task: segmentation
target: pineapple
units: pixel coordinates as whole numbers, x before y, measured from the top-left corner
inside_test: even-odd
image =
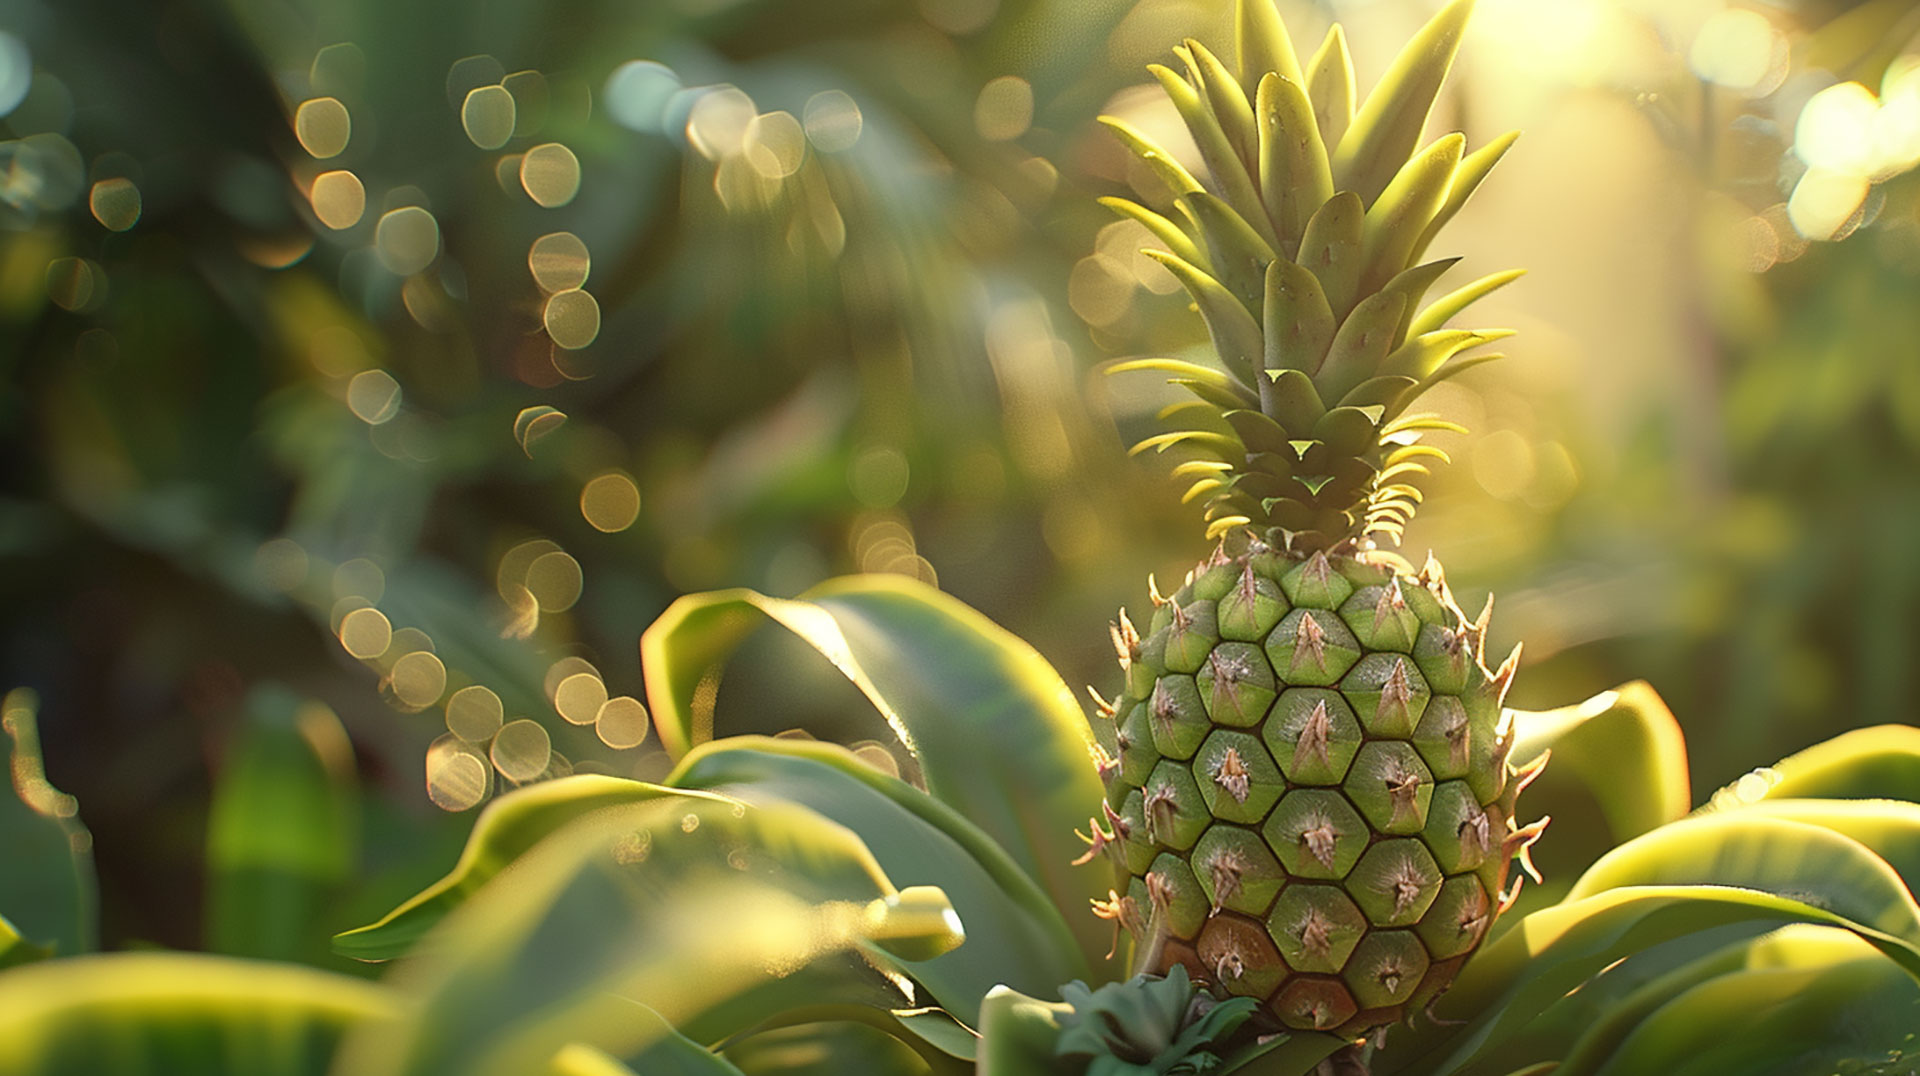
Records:
[[[1513,770],[1502,706],[1519,650],[1492,672],[1483,661],[1488,615],[1464,616],[1431,555],[1421,570],[1391,552],[1422,495],[1412,483],[1441,452],[1419,439],[1457,426],[1408,410],[1429,387],[1496,356],[1465,353],[1508,334],[1443,328],[1464,307],[1520,274],[1491,275],[1423,306],[1426,291],[1459,259],[1423,260],[1427,246],[1513,142],[1511,134],[1469,154],[1459,133],[1417,145],[1472,4],[1456,0],[1420,32],[1356,111],[1351,64],[1338,25],[1303,69],[1270,0],[1240,0],[1235,68],[1192,39],[1175,51],[1185,72],[1152,67],[1190,130],[1205,168],[1201,179],[1124,121],[1105,122],[1171,191],[1168,215],[1119,198],[1105,204],[1148,228],[1167,249],[1147,251],[1184,283],[1208,329],[1220,368],[1162,358],[1121,362],[1113,370],[1161,370],[1199,399],[1168,412],[1199,419],[1134,448],[1183,447],[1195,456],[1173,469],[1206,506],[1207,540],[1220,543],[1170,598],[1157,593],[1144,633],[1122,612],[1112,632],[1125,682],[1115,702],[1096,697],[1118,751],[1099,760],[1109,790],[1086,857],[1110,856],[1124,882],[1094,909],[1132,933],[1137,973],[1184,967],[1219,993],[1257,998],[1271,1022],[1356,1037],[1414,1013],[1443,990],[1520,888],[1509,872],[1545,824],[1515,825],[1515,798],[1534,773]]]

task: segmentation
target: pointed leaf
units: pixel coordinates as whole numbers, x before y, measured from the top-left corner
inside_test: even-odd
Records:
[[[1202,385],[1214,396],[1230,395],[1240,401],[1236,406],[1252,407],[1258,402],[1249,389],[1218,369],[1171,358],[1149,358],[1119,361],[1103,367],[1102,371],[1108,375],[1139,371],[1155,371],[1178,375],[1170,383],[1183,384],[1189,381]]]
[[[1258,84],[1255,106],[1259,135],[1258,178],[1265,207],[1279,239],[1281,252],[1290,256],[1297,253],[1308,221],[1334,194],[1327,151],[1309,101],[1299,82],[1271,73]]]
[[[1123,218],[1137,221],[1173,253],[1196,265],[1207,266],[1209,260],[1195,243],[1177,224],[1160,214],[1128,199],[1112,197],[1102,197],[1097,201]]]
[[[1289,369],[1273,374],[1272,415],[1295,439],[1303,439],[1324,414],[1326,408],[1312,380],[1307,374],[1295,369]]]
[[[1365,215],[1365,263],[1360,286],[1363,291],[1377,290],[1410,267],[1415,246],[1447,196],[1464,147],[1465,137],[1457,133],[1444,136],[1406,162]]]
[[[1422,311],[1409,327],[1408,333],[1415,338],[1444,328],[1447,322],[1477,300],[1525,275],[1525,270],[1516,269],[1490,275],[1479,279],[1435,301]]]
[[[1462,259],[1447,258],[1421,264],[1405,269],[1397,274],[1382,287],[1381,291],[1404,297],[1407,304],[1394,334],[1396,348],[1407,340],[1415,312],[1433,284]]]
[[[1364,264],[1363,233],[1363,210],[1359,198],[1350,191],[1343,190],[1324,204],[1307,222],[1296,261],[1318,278],[1335,319],[1346,319],[1357,299],[1360,274]]]
[[[1211,273],[1250,311],[1262,308],[1266,267],[1276,259],[1272,247],[1228,204],[1205,192],[1196,192],[1183,197],[1191,214],[1199,223],[1210,252]]]
[[[1373,413],[1376,409],[1341,406],[1328,411],[1315,427],[1312,436],[1326,445],[1329,452],[1335,456],[1357,456],[1375,444],[1378,436],[1377,413]]]
[[[1412,338],[1380,363],[1380,372],[1408,376],[1418,379],[1430,376],[1460,352],[1512,336],[1512,330],[1493,329],[1489,330],[1439,330]]]
[[[1302,267],[1285,259],[1276,259],[1267,266],[1264,291],[1264,335],[1263,362],[1267,373],[1289,370],[1311,374],[1320,368],[1335,335],[1336,323],[1318,278]]]
[[[1096,918],[1074,914],[1106,894],[1105,871],[1069,865],[1082,849],[1072,832],[1104,795],[1092,762],[1093,739],[1078,704],[1050,666],[1026,644],[953,598],[901,576],[869,576],[828,581],[792,602],[740,590],[681,598],[643,635],[641,648],[650,704],[665,745],[678,756],[694,743],[692,695],[698,681],[739,639],[717,648],[705,633],[739,614],[764,614],[816,648],[868,697],[918,759],[930,793],[986,832],[1069,916],[1083,953],[1098,967],[1109,945]],[[1018,743],[1022,747],[988,768],[978,764],[981,743]]]
[[[1443,228],[1452,220],[1519,136],[1518,131],[1506,133],[1480,149],[1465,156],[1454,174],[1451,187],[1445,201],[1435,214],[1411,252],[1413,260],[1422,257]]]
[[[1356,193],[1364,203],[1371,206],[1418,144],[1429,113],[1454,57],[1474,0],[1453,0],[1430,20],[1404,48],[1359,109],[1352,124],[1332,158],[1336,188]]]
[[[1174,156],[1124,120],[1110,116],[1101,116],[1097,119],[1116,135],[1124,146],[1145,164],[1162,180],[1173,197],[1204,189],[1201,185]]]
[[[1405,374],[1403,370],[1393,368],[1388,353],[1393,344],[1394,333],[1406,305],[1404,297],[1385,292],[1370,295],[1359,303],[1346,318],[1329,349],[1327,360],[1314,377],[1325,398],[1338,399],[1368,379],[1382,375]]]
[[[1245,306],[1216,279],[1174,255],[1150,249],[1144,253],[1167,268],[1185,287],[1196,303],[1224,368],[1244,385],[1253,387],[1264,352],[1264,345],[1259,324]]]
[[[1244,169],[1251,169],[1257,161],[1258,139],[1253,110],[1242,86],[1213,53],[1194,39],[1186,39],[1185,44],[1192,61],[1191,73],[1217,123],[1226,135]]]
[[[697,747],[664,782],[675,787],[708,790],[759,804],[775,798],[805,806],[859,834],[891,879],[937,886],[945,893],[968,930],[972,943],[924,964],[905,967],[946,1009],[965,1022],[978,1022],[977,1002],[998,982],[1043,992],[1089,971],[1063,915],[1025,873],[981,831],[945,805],[905,783],[873,770],[836,745],[759,737],[734,737]]]
[[[372,924],[335,935],[333,950],[343,956],[369,961],[388,960],[404,954],[442,918],[542,840],[579,817],[611,807],[684,794],[666,787],[604,775],[578,775],[532,784],[497,797],[483,809],[454,868],[439,881]]]
[[[117,953],[48,961],[0,973],[0,1071],[12,1076],[172,1076],[191,1072],[195,1076],[321,1076],[329,1072],[335,1043],[354,1025],[389,1021],[401,1010],[397,999],[383,986],[302,967],[185,953]]]
[[[1306,87],[1324,145],[1339,146],[1353,119],[1356,92],[1354,72],[1343,29],[1339,23],[1334,23],[1311,62]]]
[[[1271,230],[1248,170],[1231,140],[1195,86],[1164,65],[1152,64],[1148,69],[1160,82],[1189,130],[1208,173],[1207,189],[1231,204],[1243,214],[1263,218],[1252,222],[1257,230]],[[1183,48],[1175,50],[1192,66],[1191,54]]]
[[[1238,78],[1242,86],[1255,85],[1268,73],[1276,73],[1298,84],[1302,82],[1301,72],[1292,42],[1272,0],[1236,0],[1236,57]]]

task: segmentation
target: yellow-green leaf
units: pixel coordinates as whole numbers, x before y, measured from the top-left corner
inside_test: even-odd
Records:
[[[1512,759],[1522,763],[1549,749],[1555,753],[1540,781],[1543,786],[1577,779],[1599,804],[1616,843],[1685,816],[1692,803],[1685,739],[1675,718],[1649,683],[1636,680],[1572,706],[1544,712],[1511,711],[1515,738]]]
[[[546,837],[581,816],[615,806],[688,793],[661,786],[603,775],[577,775],[527,786],[496,798],[481,813],[456,864],[442,879],[374,923],[338,934],[332,939],[335,953],[368,961],[392,959],[408,951],[439,920]]]
[[[633,1058],[663,1040],[667,1025],[697,1043],[712,1043],[795,1009],[823,1003],[901,1005],[899,992],[875,991],[872,974],[852,975],[851,954],[882,968],[897,968],[894,951],[920,955],[962,940],[951,906],[923,886],[897,890],[856,835],[808,809],[784,802],[753,806],[710,796],[687,793],[608,809],[579,819],[536,846],[501,879],[455,909],[395,977],[416,1001],[414,1020],[367,1029],[344,1043],[339,1070],[364,1074],[460,1072],[488,1076],[537,1072],[567,1044],[583,1043],[621,1058]],[[635,1002],[658,1012],[662,1023],[634,1019]]]
[[[964,1022],[977,1022],[979,1000],[997,983],[1039,993],[1088,974],[1088,967],[1063,916],[1036,884],[987,836],[947,806],[899,780],[873,770],[836,745],[760,737],[734,737],[697,747],[665,782],[676,787],[708,790],[757,803],[777,799],[805,806],[859,834],[891,879],[938,886],[966,925],[971,944],[906,969],[948,1010]]]
[[[751,622],[764,615],[804,639],[861,689],[917,757],[929,792],[997,842],[1063,911],[1088,961],[1099,967],[1110,944],[1094,917],[1077,915],[1092,899],[1106,896],[1106,873],[1095,865],[1071,866],[1083,848],[1073,834],[1104,794],[1093,766],[1093,735],[1071,693],[1044,659],[1025,643],[965,605],[923,584],[897,576],[861,576],[828,581],[794,601],[738,590],[681,598],[643,635],[641,649],[655,721],[669,750],[680,756],[697,741],[691,704],[694,687],[738,642]],[[994,766],[981,766],[981,744],[1018,744],[1020,749],[996,755]]]
[[[323,910],[358,866],[357,801],[352,748],[336,716],[322,704],[302,699],[280,685],[262,685],[249,694],[241,723],[228,747],[216,781],[208,823],[207,856],[207,945],[213,951],[238,956],[319,961],[326,953],[324,932],[314,930]]]
[[[319,1076],[330,1071],[336,1041],[352,1027],[388,1022],[402,1007],[385,987],[304,967],[194,954],[120,953],[47,961],[0,973],[0,1071],[12,1076]]]

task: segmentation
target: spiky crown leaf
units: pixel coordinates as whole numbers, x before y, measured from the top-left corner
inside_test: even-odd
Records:
[[[1119,118],[1101,119],[1171,192],[1171,216],[1123,198],[1101,202],[1144,226],[1167,248],[1146,250],[1186,287],[1209,331],[1221,369],[1163,357],[1119,362],[1108,371],[1160,370],[1200,400],[1162,413],[1204,421],[1142,440],[1132,451],[1183,446],[1196,454],[1173,473],[1195,479],[1184,500],[1204,499],[1209,539],[1243,527],[1283,531],[1292,549],[1307,552],[1378,534],[1397,541],[1423,495],[1412,483],[1442,451],[1419,442],[1424,433],[1461,427],[1407,408],[1433,386],[1499,355],[1465,353],[1510,334],[1507,330],[1455,330],[1442,327],[1466,306],[1521,275],[1517,270],[1486,276],[1424,306],[1427,291],[1458,259],[1421,262],[1435,235],[1458,211],[1518,136],[1512,132],[1469,154],[1458,132],[1416,147],[1453,58],[1473,0],[1453,0],[1413,38],[1357,111],[1350,57],[1338,24],[1303,71],[1271,0],[1238,0],[1236,69],[1192,39],[1174,50],[1185,71],[1151,65],[1193,137],[1206,171],[1203,183],[1160,146]]]

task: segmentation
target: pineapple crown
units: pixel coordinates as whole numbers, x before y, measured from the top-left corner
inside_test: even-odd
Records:
[[[1522,275],[1515,270],[1484,277],[1424,306],[1426,292],[1460,259],[1422,260],[1430,244],[1517,138],[1514,131],[1469,154],[1459,132],[1416,147],[1453,58],[1473,0],[1453,0],[1410,41],[1363,104],[1356,107],[1353,69],[1342,29],[1335,24],[1304,72],[1271,0],[1238,0],[1236,69],[1191,38],[1175,51],[1186,72],[1150,65],[1194,138],[1206,175],[1198,179],[1168,152],[1120,118],[1101,119],[1171,192],[1167,214],[1126,199],[1104,198],[1101,203],[1144,226],[1167,248],[1146,250],[1184,285],[1207,326],[1221,369],[1163,357],[1114,363],[1108,371],[1158,370],[1197,397],[1162,411],[1182,428],[1142,440],[1132,452],[1181,446],[1196,454],[1173,472],[1194,481],[1184,500],[1204,499],[1209,540],[1243,527],[1282,534],[1290,549],[1305,553],[1379,535],[1397,543],[1423,494],[1411,483],[1446,453],[1419,441],[1425,433],[1462,427],[1407,408],[1432,387],[1498,354],[1464,354],[1511,332],[1443,328],[1464,307]]]

